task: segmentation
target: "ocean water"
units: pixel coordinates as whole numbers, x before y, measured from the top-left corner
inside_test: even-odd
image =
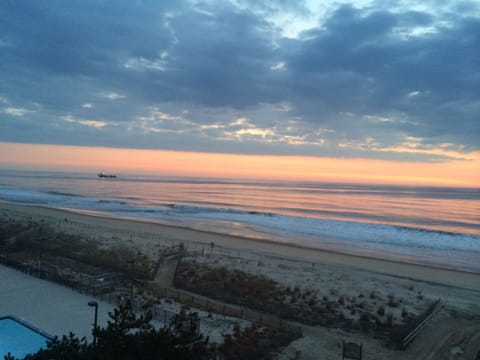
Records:
[[[230,180],[123,175],[115,179],[100,179],[94,174],[0,170],[0,201],[30,204],[125,218],[134,218],[204,230],[270,240],[352,254],[480,272],[480,188],[453,188],[294,182]]]

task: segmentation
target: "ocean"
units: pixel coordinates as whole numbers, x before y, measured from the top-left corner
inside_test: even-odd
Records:
[[[98,178],[96,173],[79,173],[0,170],[0,201],[52,207],[99,215],[138,219],[253,238],[269,240],[344,253],[476,272],[480,272],[480,188],[459,188],[300,182],[238,180],[121,175],[115,179]]]

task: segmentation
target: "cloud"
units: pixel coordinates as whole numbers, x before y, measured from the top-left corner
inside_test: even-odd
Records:
[[[62,118],[65,122],[81,124],[82,125],[95,128],[102,128],[108,125],[108,123],[104,121],[98,120],[81,119],[77,119],[72,116],[66,116]]]
[[[348,6],[338,9],[324,25],[325,29],[316,29],[304,34],[303,40],[290,42],[292,50],[286,63],[292,77],[299,79],[291,95],[296,97],[297,102],[309,103],[302,109],[314,113],[323,113],[322,123],[332,124],[347,120],[337,117],[338,109],[354,114],[353,119],[365,116],[388,117],[395,113],[410,121],[392,121],[389,130],[427,137],[432,141],[446,137],[455,138],[455,142],[466,142],[472,147],[476,147],[474,137],[479,135],[479,125],[474,111],[465,111],[465,105],[474,103],[477,85],[472,82],[472,74],[479,74],[471,60],[478,56],[478,35],[479,20],[452,16],[449,27],[431,34],[407,38],[399,37],[397,30],[407,24],[411,26],[433,24],[431,16],[421,16],[407,12],[395,14],[387,11],[366,12]],[[461,107],[457,102],[449,106],[450,101],[459,96],[466,102]],[[361,134],[363,130],[353,124],[352,130]],[[306,119],[317,121],[311,114]],[[409,98],[415,102],[405,100],[404,93]]]
[[[116,100],[125,98],[125,96],[117,93],[115,92],[105,92],[107,93],[102,93],[101,96],[107,99],[112,100]]]
[[[0,101],[5,119],[0,125],[0,140],[29,141],[60,142],[88,145],[106,145],[99,133],[108,131],[109,144],[120,146],[189,150],[338,156],[401,157],[401,149],[408,149],[409,159],[417,153],[419,159],[449,158],[449,154],[405,146],[406,138],[421,138],[424,145],[436,149],[447,143],[460,154],[479,150],[480,76],[478,61],[480,54],[480,6],[474,2],[447,2],[440,7],[433,1],[380,2],[360,1],[353,6],[344,1],[312,4],[308,1],[148,1],[72,1],[67,4],[59,0],[41,2],[28,0],[20,2],[4,2],[0,5],[1,55],[0,62]]]
[[[4,109],[4,113],[13,116],[20,117],[26,115],[26,114],[34,112],[34,111],[28,109],[22,108],[21,108],[8,107]]]
[[[159,54],[158,58],[151,60],[142,57],[136,58],[128,58],[124,64],[124,68],[139,71],[146,70],[160,71],[162,72],[166,70],[168,54],[168,51],[164,51]]]

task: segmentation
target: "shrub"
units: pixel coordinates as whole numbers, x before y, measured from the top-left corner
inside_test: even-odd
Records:
[[[369,313],[365,312],[362,312],[359,319],[360,322],[368,322],[370,321],[370,317]]]
[[[269,354],[281,347],[286,345],[297,338],[301,337],[301,333],[295,331],[279,330],[268,328],[261,330],[254,326],[242,330],[238,328],[233,335],[226,335],[224,339],[224,344],[220,346],[220,350],[227,359],[235,359],[270,358]]]
[[[393,312],[392,314],[391,312],[387,314],[385,322],[385,325],[389,326],[387,327],[392,327],[393,325]]]
[[[377,310],[377,314],[383,316],[385,313],[385,309],[383,305],[380,305]]]
[[[389,301],[388,299],[387,305],[390,307],[398,307],[399,303],[398,305],[398,302],[394,301],[393,295],[391,298],[389,295]]]

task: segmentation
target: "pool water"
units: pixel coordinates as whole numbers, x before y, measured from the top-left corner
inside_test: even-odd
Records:
[[[20,322],[11,317],[6,317],[4,318],[0,318],[0,360],[9,353],[13,356],[21,359],[27,355],[37,352],[41,347],[46,348],[47,336],[40,333],[22,322]]]

